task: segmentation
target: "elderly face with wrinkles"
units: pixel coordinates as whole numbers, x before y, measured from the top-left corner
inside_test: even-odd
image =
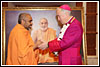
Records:
[[[30,29],[31,29],[32,25],[32,17],[30,15],[26,15],[27,18],[23,21],[25,21],[24,26],[25,28]]]
[[[58,21],[59,21],[63,24],[64,24],[64,20],[69,20],[70,14],[68,10],[64,10],[60,8],[59,7],[56,11],[56,16]]]
[[[32,18],[30,14],[26,13],[22,13],[19,15],[18,22],[18,23],[24,26],[24,28],[26,28],[28,30],[32,28],[33,23],[32,22]]]
[[[40,24],[40,28],[42,31],[46,31],[48,28],[48,22],[46,18],[42,18],[40,21],[39,26]]]

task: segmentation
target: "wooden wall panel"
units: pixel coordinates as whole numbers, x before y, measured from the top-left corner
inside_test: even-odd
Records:
[[[95,33],[91,34],[92,33],[88,33],[87,36],[87,49],[88,47],[87,52],[88,50],[87,54],[90,55],[96,55],[96,37]]]
[[[82,7],[83,6],[83,2],[76,2],[76,7]]]
[[[97,2],[87,2],[86,5],[86,30],[87,44],[87,55],[96,55],[96,37],[97,31],[96,33],[96,28],[97,18],[96,20],[97,16]]]
[[[87,19],[86,22],[87,23],[86,25],[86,29],[87,33],[89,31],[95,31],[96,33],[96,15],[87,15],[86,18]]]
[[[87,2],[87,7],[86,5],[87,9],[87,13],[96,13],[97,11],[97,2]]]
[[[2,7],[8,7],[8,2],[2,2]]]

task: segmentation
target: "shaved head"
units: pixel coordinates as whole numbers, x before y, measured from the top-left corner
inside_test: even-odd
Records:
[[[30,14],[28,13],[22,13],[19,15],[18,22],[18,23],[22,25],[28,30],[32,28],[32,18]]]
[[[27,13],[22,13],[19,15],[18,22],[20,24],[21,24],[21,20],[27,20],[27,16],[29,15],[30,17],[31,15]]]
[[[41,18],[40,20],[40,24],[43,20],[44,21],[48,23],[48,20],[45,18]]]

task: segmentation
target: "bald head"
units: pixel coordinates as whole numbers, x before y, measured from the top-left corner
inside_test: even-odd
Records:
[[[32,16],[30,14],[26,13],[21,13],[18,18],[18,23],[21,24],[21,20],[27,20],[27,16]]]
[[[28,30],[32,28],[32,18],[30,14],[26,13],[21,13],[19,16],[18,20],[19,21],[17,22],[23,26]]]
[[[45,18],[41,18],[40,20],[40,24],[41,22],[45,22],[48,23],[48,20]]]

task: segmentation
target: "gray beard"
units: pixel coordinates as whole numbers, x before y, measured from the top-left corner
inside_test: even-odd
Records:
[[[47,27],[45,28],[39,28],[43,31],[45,31],[49,28]]]

